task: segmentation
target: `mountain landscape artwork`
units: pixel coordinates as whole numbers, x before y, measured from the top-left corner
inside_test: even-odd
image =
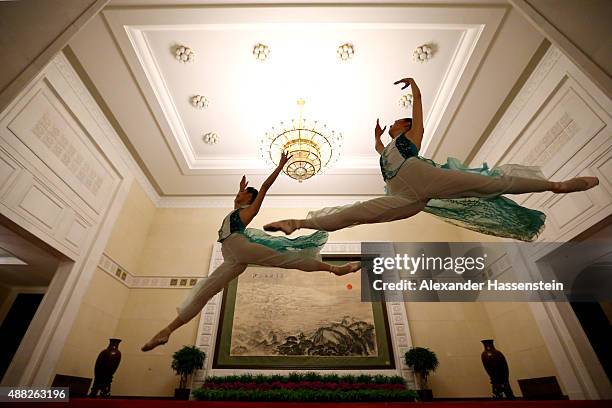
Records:
[[[360,276],[356,274],[339,277],[326,272],[304,272],[290,270],[250,267],[238,279],[230,352],[232,356],[355,357],[374,357],[378,354],[372,304],[360,301]]]

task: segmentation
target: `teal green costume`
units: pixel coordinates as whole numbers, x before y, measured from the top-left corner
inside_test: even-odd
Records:
[[[272,236],[261,230],[253,228],[246,228],[239,215],[240,208],[233,211],[224,219],[221,227],[218,232],[219,237],[217,241],[222,242],[233,233],[241,234],[251,242],[262,245],[280,252],[289,252],[298,254],[306,257],[319,258],[319,253],[327,241],[329,233],[322,231],[317,231],[311,234],[293,238],[289,238],[282,236]]]
[[[524,207],[506,197],[499,195],[491,198],[476,197],[445,199],[429,199],[423,210],[453,224],[482,233],[526,241],[533,241],[543,229],[545,223],[546,215],[542,212]],[[489,169],[486,163],[481,167],[475,168],[468,168],[455,158],[449,158],[445,164],[439,164],[431,160],[418,156],[418,147],[402,134],[396,138],[396,147],[405,160],[395,167],[391,166],[383,152],[380,159],[381,170],[385,181],[394,177],[409,158],[415,157],[426,162],[435,167],[482,175],[490,177],[497,177],[514,172],[527,173],[534,177],[543,178],[537,169],[528,166],[516,165],[508,165],[497,168]]]

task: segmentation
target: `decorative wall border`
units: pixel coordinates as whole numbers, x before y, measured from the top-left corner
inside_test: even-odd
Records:
[[[396,368],[384,370],[377,369],[371,370],[338,370],[339,373],[348,374],[358,374],[363,373],[368,374],[399,375],[405,378],[410,388],[415,389],[416,385],[413,371],[406,365],[403,357],[406,351],[413,345],[404,304],[400,302],[386,302],[389,328]],[[209,356],[215,355],[215,341],[221,316],[221,303],[223,294],[222,290],[210,300],[201,312],[196,338],[195,345]],[[200,387],[207,376],[228,375],[247,373],[284,374],[296,370],[263,370],[241,369],[212,369],[212,358],[207,358],[203,369],[197,371],[192,380],[192,389]],[[359,255],[361,251],[361,242],[332,242],[325,245],[320,254],[324,255]],[[209,276],[223,261],[221,250],[221,244],[216,243],[213,249],[208,274]],[[307,370],[329,373],[331,370]]]
[[[102,254],[99,262],[98,267],[116,280],[130,289],[189,289],[197,284],[200,280],[205,279],[192,276],[138,276],[134,275],[121,266],[106,254]]]

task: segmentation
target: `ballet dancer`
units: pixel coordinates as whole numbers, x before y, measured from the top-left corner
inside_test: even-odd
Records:
[[[196,316],[210,299],[232,280],[237,277],[250,265],[255,265],[307,271],[327,271],[340,276],[357,271],[361,268],[361,262],[351,262],[341,265],[333,265],[321,262],[319,252],[327,240],[327,232],[320,231],[293,239],[271,236],[260,230],[246,227],[258,213],[267,192],[277,178],[290,156],[283,152],[277,167],[265,181],[258,192],[255,188],[249,186],[245,176],[242,177],[239,190],[234,201],[234,210],[225,217],[218,233],[218,241],[222,243],[223,263],[211,273],[209,277],[198,282],[191,290],[181,306],[177,308],[178,316],[159,332],[140,349],[146,352],[167,342],[173,332]]]
[[[409,218],[422,211],[428,212],[456,225],[487,234],[527,241],[533,241],[544,227],[545,214],[519,205],[501,194],[518,194],[549,191],[560,194],[587,190],[599,184],[597,177],[579,177],[560,182],[548,181],[537,167],[510,164],[490,169],[485,165],[480,168],[467,168],[456,159],[450,157],[446,163],[441,165],[420,156],[419,152],[424,131],[421,93],[413,78],[404,78],[393,84],[403,84],[402,90],[411,86],[413,97],[413,117],[396,120],[388,132],[392,140],[385,146],[380,139],[386,128],[381,129],[378,119],[374,130],[375,148],[380,155],[380,165],[387,195],[382,197],[339,207],[330,207],[310,212],[306,219],[291,219],[274,222],[264,226],[265,231],[282,231],[287,235],[301,228],[332,231],[360,224],[380,223]]]

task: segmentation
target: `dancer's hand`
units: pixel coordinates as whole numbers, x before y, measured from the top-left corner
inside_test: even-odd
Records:
[[[394,81],[394,85],[400,84],[400,83],[404,84],[402,88],[401,88],[402,90],[406,88],[414,83],[414,79],[412,78],[404,78],[395,82]]]
[[[379,123],[379,119],[377,119],[376,126],[374,132],[375,138],[377,141],[380,140],[381,137],[386,129],[386,125],[384,128],[381,128]]]
[[[393,83],[396,85],[401,83],[403,85],[401,89],[406,89],[409,85],[412,89],[412,93],[415,98],[419,98],[420,96],[420,90],[417,85],[414,79],[412,78],[404,78]]]
[[[244,174],[240,182],[240,192],[244,192],[247,186],[248,186],[248,182],[245,175]]]
[[[293,155],[289,155],[287,152],[283,152],[279,161],[278,167],[283,168],[285,165],[289,160],[292,156]]]

